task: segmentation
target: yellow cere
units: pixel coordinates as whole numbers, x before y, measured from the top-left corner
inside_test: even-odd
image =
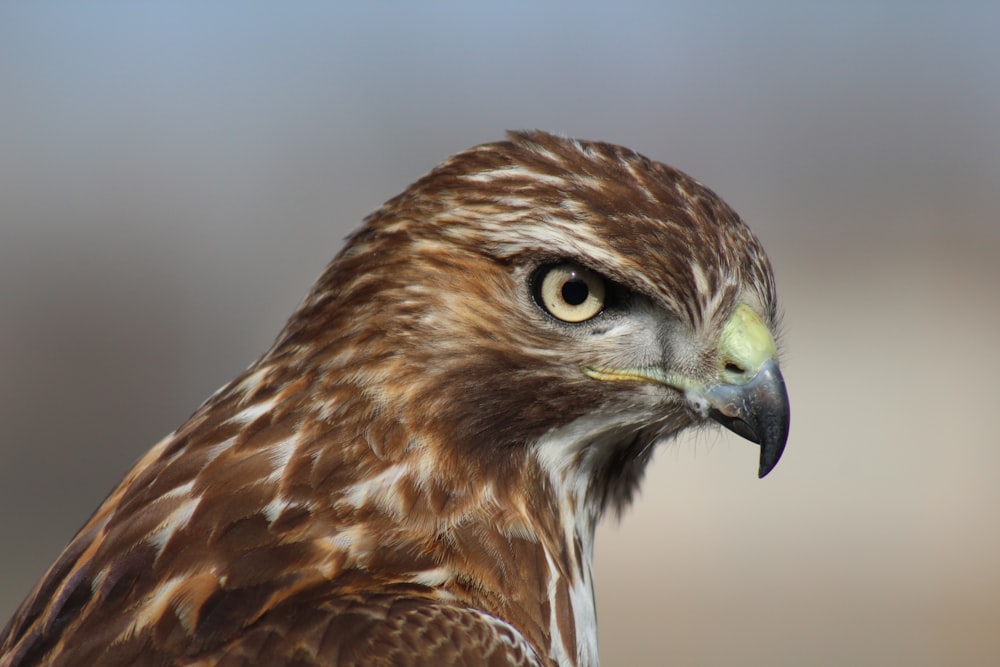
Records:
[[[743,304],[738,306],[724,326],[719,342],[720,379],[732,384],[744,384],[754,377],[762,365],[767,361],[776,357],[776,347],[771,333],[758,314],[747,305]],[[740,371],[729,369],[729,364],[739,367]]]

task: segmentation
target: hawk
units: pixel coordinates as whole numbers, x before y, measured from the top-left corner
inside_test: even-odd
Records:
[[[401,665],[586,666],[599,662],[591,564],[596,523],[609,511],[621,511],[630,503],[655,445],[687,428],[716,421],[760,446],[759,476],[767,475],[782,454],[789,427],[788,400],[775,349],[776,299],[772,268],[758,239],[718,196],[682,172],[616,145],[567,139],[536,131],[517,133],[453,156],[368,217],[337,255],[266,353],[204,403],[187,421],[143,456],[69,544],[0,634],[1,667],[32,665]]]

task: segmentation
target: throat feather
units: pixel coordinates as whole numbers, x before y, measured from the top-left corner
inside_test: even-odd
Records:
[[[594,533],[609,497],[605,489],[614,482],[603,478],[617,473],[615,463],[634,449],[637,438],[634,415],[619,415],[617,419],[584,418],[552,431],[535,443],[535,458],[554,498],[558,521],[548,543],[544,545],[550,576],[548,591],[550,654],[559,665],[598,665],[596,614],[592,573]]]

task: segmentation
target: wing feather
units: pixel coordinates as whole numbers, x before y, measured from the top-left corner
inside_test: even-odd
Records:
[[[315,603],[280,606],[270,611],[250,627],[218,649],[195,656],[186,664],[199,667],[243,667],[248,665],[370,667],[439,667],[444,664],[459,667],[535,667],[543,664],[518,631],[506,623],[475,609],[408,597],[366,595],[356,599],[344,598],[322,600]]]

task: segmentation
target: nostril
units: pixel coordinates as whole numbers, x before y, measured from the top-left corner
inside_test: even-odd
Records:
[[[725,365],[725,371],[736,374],[741,374],[745,373],[745,369],[739,365],[733,362],[727,362]]]

